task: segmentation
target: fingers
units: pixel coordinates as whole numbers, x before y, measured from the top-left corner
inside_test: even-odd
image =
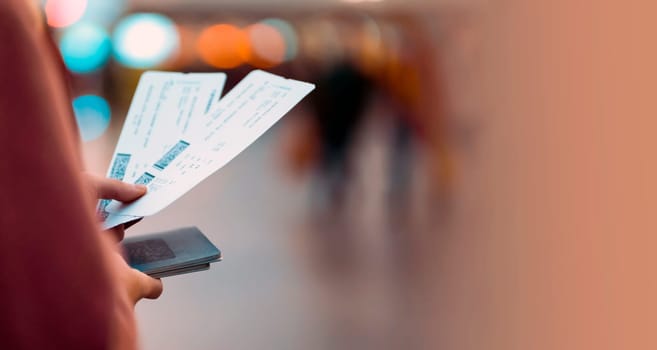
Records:
[[[163,285],[160,279],[156,279],[136,270],[134,270],[139,276],[139,283],[141,286],[141,292],[139,297],[136,301],[143,298],[152,299],[156,299],[162,294],[163,290]]]
[[[153,278],[136,269],[130,267],[126,262],[121,254],[118,251],[111,254],[110,265],[117,282],[119,291],[134,305],[143,298],[156,299],[162,294],[163,288],[162,282],[158,279]]]
[[[123,268],[125,269],[124,285],[130,299],[136,305],[140,300],[145,298],[150,299],[156,299],[163,293],[163,285],[160,279],[156,279],[149,276],[140,271],[130,267],[126,264]]]
[[[130,202],[139,198],[145,194],[147,190],[146,186],[126,183],[115,179],[103,178],[92,176],[94,185],[98,198],[103,199],[112,199],[124,202]]]
[[[125,226],[124,224],[120,224],[108,230],[107,231],[107,232],[111,237],[114,243],[118,243],[122,241],[125,235]]]
[[[137,223],[141,221],[143,218],[139,218],[113,227],[105,231],[111,236],[111,237],[114,243],[118,243],[122,241],[124,239],[125,235],[125,230],[126,230]]]

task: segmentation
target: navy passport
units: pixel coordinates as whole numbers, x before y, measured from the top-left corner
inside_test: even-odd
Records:
[[[124,257],[130,266],[155,278],[160,278],[209,269],[210,264],[221,260],[221,252],[197,227],[187,227],[168,231],[127,238],[122,242]]]

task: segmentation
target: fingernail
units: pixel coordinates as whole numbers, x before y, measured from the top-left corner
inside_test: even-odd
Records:
[[[143,185],[139,184],[135,184],[134,187],[141,192],[145,192],[147,191],[147,187]]]

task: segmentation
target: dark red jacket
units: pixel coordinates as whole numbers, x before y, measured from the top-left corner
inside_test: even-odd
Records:
[[[108,248],[100,239],[93,213],[93,201],[82,181],[77,135],[64,80],[56,53],[26,0],[1,0],[0,5],[0,349],[104,349],[112,342],[112,310],[115,298],[110,270],[105,258]]]

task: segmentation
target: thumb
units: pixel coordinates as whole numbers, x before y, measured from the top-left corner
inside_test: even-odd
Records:
[[[105,178],[97,178],[95,186],[98,198],[103,199],[112,199],[124,202],[130,202],[139,198],[145,194],[147,190],[146,186],[140,185],[136,185],[127,183],[113,179]]]
[[[161,280],[153,278],[145,274],[135,270],[139,275],[140,282],[141,288],[141,294],[140,298],[156,299],[162,294],[163,290],[163,285]]]

